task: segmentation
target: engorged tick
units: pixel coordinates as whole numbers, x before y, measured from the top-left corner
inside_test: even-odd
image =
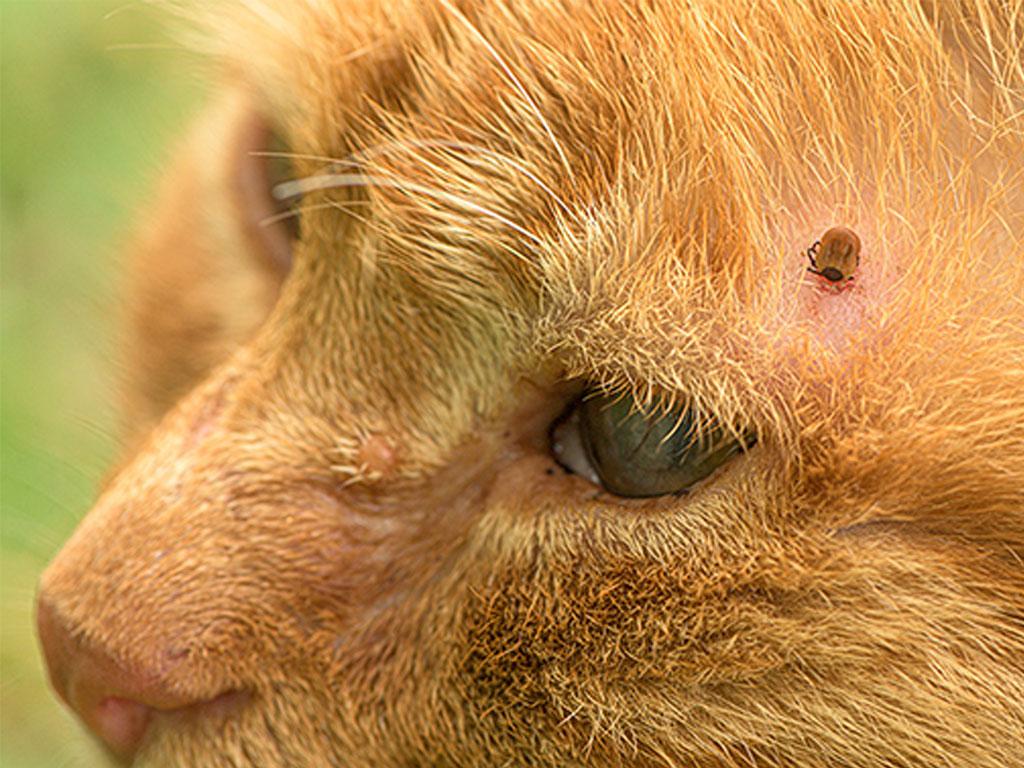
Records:
[[[811,264],[807,271],[822,277],[838,288],[853,280],[852,274],[858,265],[861,246],[859,238],[852,230],[844,227],[833,227],[826,231],[819,241],[815,242],[806,252]]]

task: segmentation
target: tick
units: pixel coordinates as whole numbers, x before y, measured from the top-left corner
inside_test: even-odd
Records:
[[[826,231],[806,252],[811,265],[808,271],[824,278],[835,287],[840,288],[853,279],[852,273],[859,264],[861,245],[859,237],[850,229],[843,227],[833,227]]]

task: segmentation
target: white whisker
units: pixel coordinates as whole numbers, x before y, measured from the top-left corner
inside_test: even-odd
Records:
[[[382,155],[409,148],[418,149],[444,149],[481,155],[514,169],[544,192],[566,215],[575,219],[575,214],[562,197],[524,163],[518,159],[481,145],[445,139],[403,139],[378,144],[352,153],[345,158],[281,151],[251,151],[250,155],[256,157],[311,160],[325,163],[330,167],[356,169],[362,168],[366,161]],[[315,191],[321,188],[317,186],[304,190],[301,178],[280,183],[272,189],[272,195],[276,200],[283,201],[301,196],[306,191]]]
[[[352,154],[349,158],[369,159],[396,149],[411,147],[419,149],[432,149],[437,148],[463,151],[483,155],[511,167],[519,172],[543,191],[567,214],[571,216],[572,211],[562,198],[523,163],[515,158],[480,145],[443,139],[408,139],[382,143],[370,148]]]
[[[361,174],[343,174],[325,173],[279,183],[272,188],[271,193],[275,200],[284,201],[301,197],[312,192],[334,188],[351,187],[363,187],[371,184],[367,177]]]
[[[515,222],[495,211],[454,194],[397,179],[365,174],[322,174],[282,183],[275,186],[272,191],[273,196],[280,201],[296,198],[314,191],[341,188],[380,187],[412,192],[444,202],[448,202],[498,222],[536,243],[542,242],[539,237]]]

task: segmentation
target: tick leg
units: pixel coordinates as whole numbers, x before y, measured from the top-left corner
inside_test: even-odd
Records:
[[[811,247],[806,250],[806,254],[813,267],[817,269],[815,254],[820,244],[820,241],[816,241]]]

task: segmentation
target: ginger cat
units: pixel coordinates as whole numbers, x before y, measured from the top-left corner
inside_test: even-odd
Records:
[[[127,292],[128,450],[95,506],[41,580],[38,622],[54,686],[119,760],[137,766],[471,766],[845,766],[1024,766],[1024,3],[1019,1],[824,0],[235,0],[186,9],[194,43],[213,59],[217,90],[138,232]],[[859,250],[836,285],[808,271],[807,251],[834,226],[855,234]]]

